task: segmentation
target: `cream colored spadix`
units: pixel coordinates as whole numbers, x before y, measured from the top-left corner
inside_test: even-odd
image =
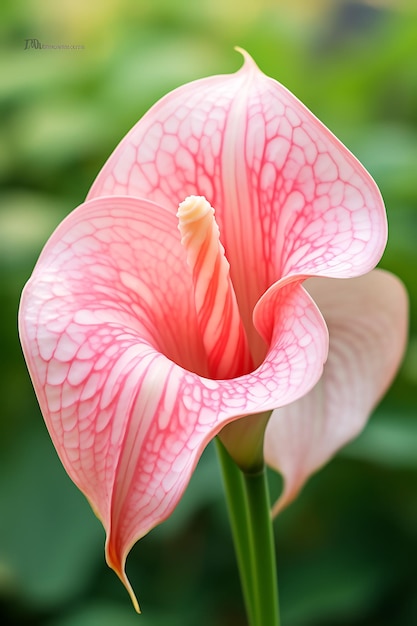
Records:
[[[178,214],[181,242],[186,252],[187,262],[192,272],[196,313],[207,357],[209,375],[214,378],[224,379],[233,377],[238,373],[247,373],[252,367],[252,361],[244,328],[241,319],[236,297],[230,276],[230,266],[220,239],[220,233],[215,218],[215,212],[204,196],[189,196],[179,205]]]

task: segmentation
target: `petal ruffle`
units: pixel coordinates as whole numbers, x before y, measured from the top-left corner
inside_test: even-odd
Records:
[[[231,380],[210,380],[204,377],[204,355],[199,339],[191,295],[191,278],[185,259],[175,216],[153,203],[126,197],[97,198],[79,207],[59,226],[45,247],[32,276],[24,290],[19,315],[21,341],[44,418],[59,455],[70,477],[82,489],[107,530],[106,552],[108,561],[133,595],[124,572],[125,559],[132,544],[171,513],[182,494],[205,445],[228,423],[241,416],[266,411],[293,401],[309,391],[321,375],[327,352],[327,330],[320,312],[306,291],[295,282],[264,296],[256,321],[269,346],[265,359],[254,372]]]
[[[211,77],[193,82],[176,89],[154,105],[121,142],[107,162],[92,187],[89,197],[117,194],[144,197],[157,202],[173,213],[188,195],[204,195],[215,209],[222,240],[231,268],[231,276],[249,341],[253,343],[252,311],[261,294],[277,280],[302,276],[352,277],[368,272],[379,260],[386,244],[387,229],[385,211],[379,191],[373,180],[357,160],[307,108],[284,87],[261,72],[245,52],[245,64],[236,74]]]
[[[329,329],[330,339],[329,355],[321,380],[308,394],[296,402],[273,413],[267,427],[265,441],[265,457],[268,464],[282,474],[284,479],[283,493],[273,509],[275,515],[294,499],[310,475],[320,468],[345,444],[362,430],[372,410],[383,394],[396,373],[405,349],[407,329],[407,296],[403,286],[396,277],[382,270],[376,270],[362,277],[343,281],[331,279],[312,279],[305,284],[325,317]]]

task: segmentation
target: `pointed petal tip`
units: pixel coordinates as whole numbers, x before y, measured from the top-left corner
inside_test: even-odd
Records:
[[[114,547],[107,540],[106,545],[106,560],[107,564],[117,575],[123,584],[127,591],[129,595],[132,602],[134,609],[140,615],[141,611],[138,601],[128,578],[125,571],[125,563],[126,559],[125,557],[121,559],[118,554]]]
[[[290,488],[285,485],[283,490],[281,494],[278,499],[272,507],[271,512],[271,517],[274,519],[295,500],[298,496],[303,483],[298,484],[300,485],[295,485]]]
[[[234,46],[234,50],[242,55],[244,59],[244,65],[239,69],[251,68],[260,71],[257,65],[250,54],[244,49],[239,46]]]

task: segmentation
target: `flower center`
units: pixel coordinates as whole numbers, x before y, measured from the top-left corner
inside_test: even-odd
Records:
[[[236,297],[230,275],[230,266],[221,243],[219,229],[214,216],[214,210],[204,196],[189,196],[179,205],[178,214],[181,242],[187,254],[187,262],[192,272],[196,314],[207,357],[210,376],[219,379],[233,378],[247,373],[254,368],[245,331],[241,319]]]

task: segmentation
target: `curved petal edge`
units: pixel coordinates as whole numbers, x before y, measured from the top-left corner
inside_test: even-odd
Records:
[[[408,325],[408,299],[404,286],[394,275],[382,270],[376,270],[364,276],[344,281],[329,279],[312,279],[306,282],[306,287],[321,309],[328,325],[330,337],[329,356],[321,379],[307,395],[295,402],[274,412],[267,427],[265,442],[265,456],[268,464],[283,475],[284,482],[283,492],[272,510],[275,516],[295,498],[309,477],[328,461],[344,445],[362,430],[373,409],[385,392],[395,375],[400,364],[405,350]]]

